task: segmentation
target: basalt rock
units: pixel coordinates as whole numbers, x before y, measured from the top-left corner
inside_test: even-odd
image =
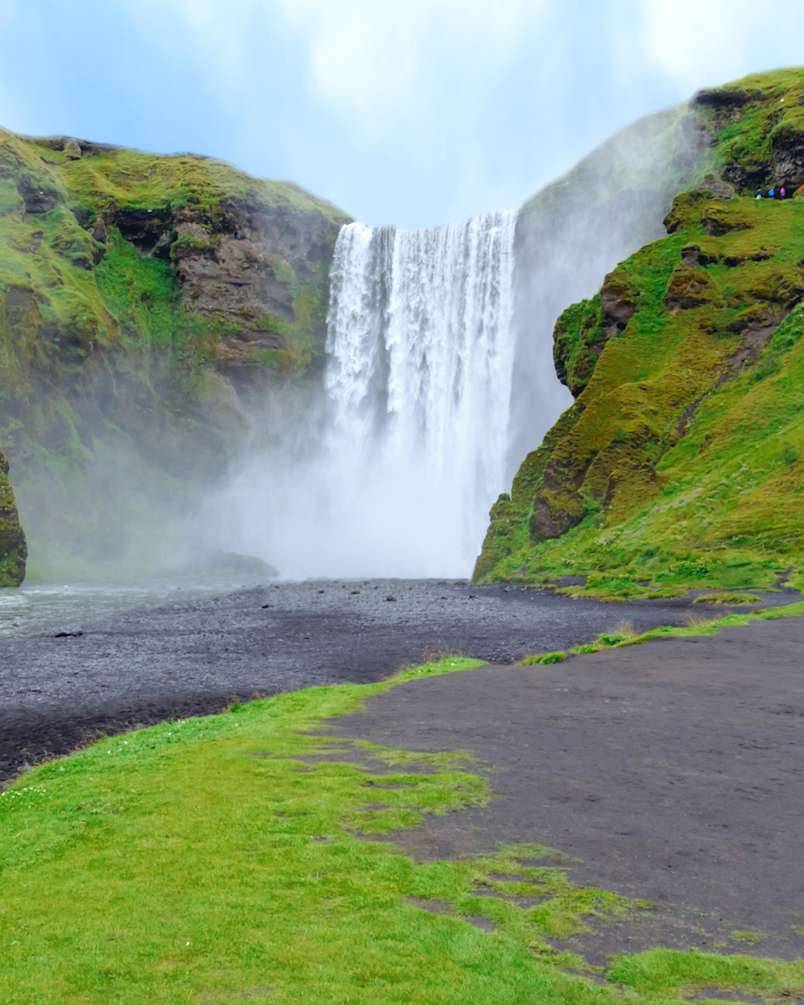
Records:
[[[4,455],[0,451],[0,587],[12,587],[20,585],[25,576],[27,552],[26,539],[19,521],[16,502],[9,478],[9,467]]]
[[[62,199],[57,189],[41,184],[37,179],[28,174],[21,174],[17,180],[17,190],[23,201],[25,212],[29,214],[44,214],[53,209]]]

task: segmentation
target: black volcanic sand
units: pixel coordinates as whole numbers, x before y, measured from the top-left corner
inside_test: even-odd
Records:
[[[796,958],[804,955],[804,901],[804,617],[730,629],[710,638],[667,639],[542,667],[492,667],[407,683],[369,701],[365,712],[335,721],[333,733],[417,751],[465,750],[478,757],[494,794],[489,805],[429,819],[422,827],[392,839],[419,856],[445,858],[482,853],[512,842],[538,842],[573,856],[572,879],[651,901],[658,910],[637,912],[626,922],[597,925],[595,934],[565,944],[600,963],[613,952],[631,952],[654,944]],[[735,930],[764,933],[753,945],[733,936]]]
[[[589,640],[626,617],[639,629],[685,622],[691,607],[687,601],[607,604],[512,588],[468,586],[464,581],[367,581],[337,581],[276,584],[221,596],[129,611],[95,624],[55,624],[50,633],[0,638],[0,779],[7,779],[27,764],[68,751],[98,734],[171,718],[219,710],[231,701],[324,683],[374,681],[434,653],[458,652],[502,664],[530,652],[564,648]]]

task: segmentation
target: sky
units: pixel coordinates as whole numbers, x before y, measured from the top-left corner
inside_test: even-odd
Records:
[[[632,120],[687,99],[695,90],[764,69],[800,64],[804,50],[804,21],[789,4],[784,18],[751,0],[298,0],[0,0],[0,126],[28,134],[66,134],[161,152],[192,151],[223,158],[258,176],[292,180],[371,225],[427,226],[457,220],[486,210],[513,208]]]

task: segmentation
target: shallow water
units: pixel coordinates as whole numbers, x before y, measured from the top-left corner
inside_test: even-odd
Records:
[[[0,638],[59,631],[72,632],[133,608],[146,608],[172,602],[207,597],[255,585],[241,578],[221,577],[159,579],[125,582],[83,581],[24,584],[20,589],[0,589]]]

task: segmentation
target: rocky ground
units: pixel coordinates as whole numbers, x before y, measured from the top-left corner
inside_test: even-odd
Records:
[[[218,710],[231,700],[323,683],[375,680],[437,652],[462,653],[498,663],[510,662],[528,653],[562,648],[591,639],[626,617],[639,629],[686,622],[691,607],[687,601],[612,605],[507,587],[471,587],[463,582],[369,580],[277,584],[219,596],[120,613],[95,624],[90,614],[84,623],[55,624],[48,632],[0,639],[0,780],[43,757],[66,752],[96,735],[167,718]]]
[[[725,630],[715,637],[664,639],[631,648],[575,658],[563,664],[530,668],[495,667],[415,681],[371,699],[365,712],[337,721],[335,734],[418,751],[466,750],[477,757],[479,769],[487,773],[494,797],[487,806],[427,819],[423,826],[392,838],[419,856],[446,858],[481,855],[507,843],[536,842],[572,856],[572,880],[651,901],[655,909],[636,912],[627,922],[597,926],[593,934],[567,944],[598,963],[614,952],[631,952],[654,945],[798,958],[804,955],[804,814],[804,665],[804,617]]]

